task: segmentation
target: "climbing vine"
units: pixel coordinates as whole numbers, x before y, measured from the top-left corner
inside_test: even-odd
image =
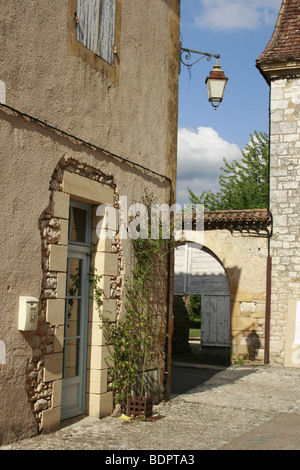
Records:
[[[102,310],[103,291],[99,286],[100,277],[94,271],[90,277],[90,283],[93,289],[93,297],[97,305],[106,342],[111,351],[110,359],[113,364],[108,371],[111,379],[110,388],[114,393],[115,402],[124,411],[126,410],[127,400],[130,396],[135,395],[143,396],[148,394],[146,376],[146,371],[153,369],[164,353],[164,341],[167,335],[162,320],[162,314],[158,307],[162,299],[153,299],[153,282],[159,282],[158,275],[166,262],[166,257],[174,245],[172,229],[170,238],[164,239],[162,235],[162,225],[159,226],[159,236],[153,239],[150,233],[152,224],[148,223],[148,237],[133,239],[134,264],[131,274],[125,281],[126,302],[124,315],[115,322],[111,322]],[[146,195],[143,202],[147,208],[149,223],[151,216],[151,206],[154,201],[152,196]]]

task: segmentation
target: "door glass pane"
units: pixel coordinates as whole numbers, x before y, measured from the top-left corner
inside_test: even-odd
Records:
[[[81,295],[82,277],[82,260],[77,258],[69,258],[69,262],[68,283],[68,288],[67,297],[76,297]]]
[[[81,300],[75,299],[68,299],[68,316],[67,320],[66,327],[65,337],[69,337],[78,336],[80,333],[80,322]]]
[[[66,378],[73,377],[78,375],[79,357],[79,344],[80,340],[78,339],[67,339],[65,342],[65,355],[64,374],[64,378]]]
[[[75,207],[70,207],[70,226],[69,241],[86,243],[86,233],[87,215],[87,211],[83,209]]]

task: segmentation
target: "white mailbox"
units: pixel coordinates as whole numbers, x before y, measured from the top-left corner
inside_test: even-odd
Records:
[[[38,299],[33,297],[25,296],[21,296],[19,300],[19,312],[18,329],[22,331],[35,330],[37,329],[38,315]]]

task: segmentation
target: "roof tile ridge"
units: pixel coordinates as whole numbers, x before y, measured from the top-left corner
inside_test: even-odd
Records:
[[[279,34],[282,23],[282,21],[285,11],[287,4],[289,0],[282,0],[282,2],[275,26],[274,31],[270,40],[265,49],[259,57],[256,62],[258,64],[262,62],[264,58],[274,45],[275,44]]]

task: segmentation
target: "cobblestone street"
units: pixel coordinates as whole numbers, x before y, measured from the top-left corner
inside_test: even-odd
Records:
[[[154,406],[156,418],[153,422],[129,421],[114,417],[108,417],[101,420],[89,417],[83,417],[63,422],[60,431],[47,435],[42,435],[0,447],[0,450],[98,450],[117,451],[160,450],[177,451],[241,449],[253,450],[257,449],[300,450],[300,370],[273,366],[233,366],[226,369],[210,368],[211,369],[173,366],[173,392],[171,401]]]

